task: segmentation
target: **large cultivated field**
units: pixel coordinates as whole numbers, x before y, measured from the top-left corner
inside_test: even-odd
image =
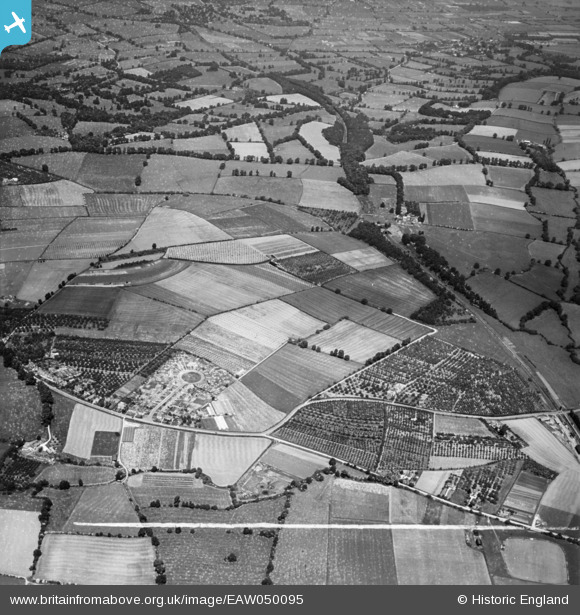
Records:
[[[163,201],[163,195],[110,194],[100,194],[90,193],[84,195],[85,204],[90,216],[96,216],[117,217],[141,215],[146,215],[156,205]]]
[[[239,240],[231,241],[220,241],[190,245],[183,245],[169,248],[166,253],[169,258],[192,261],[225,264],[257,264],[268,260],[266,255]]]
[[[60,283],[65,280],[70,274],[79,273],[90,266],[90,259],[67,259],[65,260],[37,262],[33,264],[25,280],[17,294],[18,298],[28,301],[36,302],[39,298],[44,300],[46,293],[55,291]]]
[[[451,584],[484,585],[491,584],[483,554],[466,545],[463,529],[437,528],[426,528],[400,529],[396,528],[392,530],[398,583],[402,585],[447,585]]]
[[[63,529],[67,532],[84,533],[95,533],[106,530],[101,524],[113,522],[120,523],[137,524],[139,520],[133,506],[129,500],[129,496],[124,486],[119,483],[109,485],[93,487],[85,489]],[[115,534],[120,533],[124,536],[137,536],[138,527],[119,527]],[[88,525],[78,525],[82,523]]]
[[[92,453],[93,443],[96,432],[106,432],[121,433],[122,420],[118,417],[78,403],[75,407],[71,420],[65,446],[63,453],[84,459],[89,459]]]
[[[91,316],[99,318],[107,318],[111,311],[120,291],[119,289],[112,289],[91,287],[67,286],[60,291],[49,301],[43,304],[40,309],[40,313],[51,314],[72,314],[82,316]]]
[[[259,535],[257,531],[252,535],[244,534],[240,529],[230,530],[209,528],[197,530],[194,535],[185,530],[180,533],[163,534],[160,538],[160,555],[168,566],[168,584],[175,585],[259,585],[265,577],[271,548],[272,539]],[[226,559],[233,552],[236,557],[236,562],[230,562]]]
[[[355,482],[341,479],[326,478],[321,482],[312,482],[306,491],[295,495],[278,542],[272,580],[278,584],[348,584],[359,585],[420,584],[489,584],[490,580],[483,553],[466,545],[464,530],[456,525],[473,522],[465,515],[433,503],[428,510],[428,500],[418,495],[380,485]],[[432,527],[428,528],[422,525],[412,530],[405,528],[359,528],[359,524],[422,524],[424,518]],[[293,528],[292,524],[318,525],[337,524],[353,527]]]
[[[301,206],[307,207],[341,211],[358,212],[360,209],[360,204],[354,195],[348,190],[337,183],[312,179],[302,179],[303,192],[299,202]]]
[[[345,318],[389,336],[402,340],[408,337],[414,340],[429,332],[428,328],[405,318],[383,312],[342,295],[334,293],[324,288],[316,287],[304,291],[283,297],[283,301],[320,320],[332,324]]]
[[[359,301],[366,300],[370,305],[380,308],[391,308],[394,312],[407,316],[432,301],[435,297],[429,290],[412,278],[397,265],[392,265],[388,267],[370,270],[333,280],[324,285],[332,290],[338,289],[347,296]]]
[[[364,271],[368,269],[374,269],[387,266],[392,262],[372,247],[365,248],[336,253],[332,256],[359,271]]]
[[[341,350],[353,360],[362,363],[376,354],[389,349],[396,344],[398,340],[366,327],[357,324],[348,320],[342,320],[329,329],[311,337],[309,341],[310,345],[321,346],[322,352],[329,353],[336,349]]]
[[[268,439],[256,437],[232,437],[197,434],[192,454],[192,467],[201,467],[212,479],[216,485],[223,486],[234,484],[268,447]]]
[[[234,431],[261,432],[282,420],[286,414],[275,409],[260,398],[241,382],[238,381],[225,389],[217,398],[212,405],[217,414],[226,415],[228,427]]]
[[[472,164],[468,165],[455,165],[432,168],[420,171],[402,173],[402,175],[405,186],[485,186],[485,177],[482,172],[482,166],[478,164]]]
[[[194,263],[186,270],[172,277],[152,285],[133,289],[138,293],[176,306],[195,311],[203,315],[210,315],[248,305],[262,300],[271,299],[308,287],[308,284],[277,270],[270,265],[240,266],[241,267],[198,263]]]
[[[38,259],[50,244],[66,226],[72,222],[72,218],[51,218],[47,219],[18,220],[17,230],[2,234],[2,241],[0,245],[0,258],[3,263],[14,261],[29,261]]]
[[[108,585],[151,585],[155,583],[155,574],[153,566],[155,551],[149,538],[115,538],[59,534],[47,534],[44,539],[41,548],[43,554],[39,561],[36,576],[39,580],[58,582],[65,584]]]
[[[201,478],[197,478],[192,474],[164,472],[132,474],[127,481],[127,485],[131,494],[142,507],[149,506],[151,502],[159,499],[162,504],[174,503],[175,497],[179,496],[182,501],[197,504],[204,504],[215,505],[222,509],[231,505],[231,498],[227,489],[221,489],[205,484]]]
[[[317,454],[281,443],[279,443],[270,447],[261,458],[261,462],[270,466],[285,474],[298,478],[304,479],[311,475],[317,470],[324,469],[328,463],[326,458]]]
[[[207,320],[194,330],[191,335],[185,338],[180,342],[180,346],[187,350],[189,348],[192,353],[214,360],[211,356],[204,356],[214,348],[223,357],[215,360],[219,364],[233,373],[237,373],[239,369],[246,368],[262,360],[276,348],[286,341],[283,337],[261,326],[260,322],[251,322],[251,328],[247,330],[245,321],[238,318],[236,312],[227,312]],[[231,363],[227,362],[226,356],[228,356]]]
[[[302,180],[298,179],[288,179],[280,177],[257,176],[222,176],[217,181],[214,191],[214,193],[235,196],[246,196],[265,200],[269,199],[280,200],[284,203],[295,204],[299,204],[302,194]]]
[[[129,424],[125,427],[121,449],[121,459],[128,468],[139,468],[148,470],[154,467],[166,470],[200,468],[211,477],[214,483],[219,486],[233,485],[267,448],[268,440],[258,437],[224,436],[187,432],[161,427]]]
[[[529,445],[521,449],[535,461],[557,472],[564,472],[567,470],[580,470],[580,464],[572,452],[566,447],[560,441],[539,419],[533,418],[522,419],[506,421],[510,428]]]
[[[266,257],[281,259],[300,256],[310,253],[315,253],[316,249],[293,236],[289,235],[278,235],[271,237],[260,237],[243,240],[243,243],[259,251]]]
[[[550,483],[541,500],[538,512],[538,516],[550,527],[566,528],[576,526],[580,521],[580,471],[576,468],[564,471],[560,474]]]
[[[40,523],[38,519],[38,513],[33,511],[0,509],[0,574],[28,577],[30,573],[29,569],[33,561],[33,553],[38,544],[38,535],[40,531]]]
[[[230,236],[202,218],[186,212],[163,207],[158,207],[152,211],[140,228],[135,237],[123,248],[122,253],[151,249],[153,244],[159,247],[225,240],[230,239]]]
[[[558,544],[546,541],[529,538],[516,538],[510,537],[504,543],[504,550],[502,555],[510,575],[514,578],[538,583],[553,584],[566,584],[568,580],[568,574],[565,553]]]
[[[478,275],[470,281],[471,288],[485,299],[491,305],[496,309],[499,318],[513,327],[518,327],[521,317],[529,311],[541,303],[543,299],[537,295],[505,280],[501,277],[488,273]]]
[[[235,314],[246,321],[257,322],[264,327],[287,337],[302,338],[312,334],[319,328],[323,327],[324,321],[315,318],[279,299],[274,299],[236,310]]]
[[[339,148],[329,143],[322,133],[323,130],[331,126],[322,122],[315,121],[301,125],[299,133],[308,143],[315,150],[319,151],[322,156],[328,160],[332,160],[336,164],[338,164],[340,160],[340,153]]]
[[[214,187],[219,171],[219,161],[153,154],[150,159],[147,167],[140,169],[142,181],[138,191],[143,193],[154,192],[164,192],[173,193],[177,192],[210,193]],[[134,183],[130,190],[136,190]]]
[[[44,469],[39,475],[39,480],[46,480],[52,485],[58,485],[61,480],[67,480],[71,485],[77,484],[80,479],[85,486],[95,485],[99,484],[112,483],[115,479],[115,471],[113,467],[107,466],[82,466],[67,464],[54,464]]]
[[[337,232],[311,232],[307,233],[301,233],[297,235],[301,240],[311,245],[315,248],[321,251],[334,256],[338,253],[349,254],[347,253],[368,249],[368,246],[364,243],[347,235]]]
[[[0,188],[0,197],[3,206],[22,207],[63,207],[80,206],[84,205],[84,196],[92,191],[82,186],[66,180],[62,180],[45,184],[34,184],[28,185],[8,186]]]
[[[144,155],[118,156],[114,157],[87,153],[74,180],[97,191],[131,192],[135,190],[135,179],[143,170]]]
[[[360,367],[357,363],[329,356],[288,344],[273,354],[242,378],[242,382],[259,397],[275,408],[283,412],[288,412],[313,395],[319,392],[334,382],[343,378]]]
[[[106,338],[167,343],[174,342],[193,329],[202,321],[202,317],[188,310],[181,309],[155,300],[122,290],[115,301],[114,305],[109,314],[110,321],[106,331]],[[139,318],[135,319],[135,314],[139,314]]]
[[[90,259],[106,255],[118,249],[130,240],[143,221],[143,218],[101,218],[77,218],[68,225],[48,247],[42,258],[51,259],[84,258]]]

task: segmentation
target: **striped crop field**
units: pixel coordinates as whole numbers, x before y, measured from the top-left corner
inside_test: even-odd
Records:
[[[67,226],[51,244],[42,257],[48,259],[85,258],[92,258],[105,255],[115,251],[130,240],[139,227],[143,220],[142,218],[78,218]]]
[[[394,311],[403,315],[408,316],[421,307],[425,306],[435,298],[432,292],[406,273],[399,265],[390,265],[392,266],[362,272],[330,281],[325,286],[333,290],[339,289],[342,293],[358,301],[367,300],[369,304],[379,307],[390,308]]]
[[[90,216],[105,216],[109,217],[118,216],[126,216],[147,215],[153,207],[163,201],[163,195],[110,194],[103,194],[89,193],[84,195],[85,203]]]
[[[383,352],[393,347],[400,340],[347,320],[342,320],[327,330],[313,336],[308,340],[311,346],[319,346],[323,352],[329,353],[335,350],[342,350],[345,356],[349,356],[352,360],[363,363],[378,352]]]
[[[407,339],[413,341],[433,331],[428,327],[420,324],[408,319],[392,314],[388,314],[374,309],[373,314],[357,319],[353,319],[357,323],[365,326],[395,338],[400,341]]]
[[[103,585],[155,585],[155,573],[153,565],[156,556],[150,538],[116,538],[60,534],[46,534],[43,540],[41,548],[42,553],[35,577],[39,580],[64,584]]]
[[[510,420],[506,422],[510,429],[525,441],[528,445],[521,450],[535,461],[559,473],[568,470],[580,471],[580,463],[577,458],[539,419],[533,418]]]
[[[117,482],[109,485],[98,486],[85,489],[82,494],[63,529],[65,532],[78,533],[96,533],[105,529],[99,524],[112,522],[137,524],[139,520],[133,505],[129,500],[129,494],[121,483]],[[137,536],[138,527],[119,528],[117,532],[127,536]],[[77,526],[77,522],[93,524],[86,526]]]
[[[18,298],[28,301],[36,302],[39,299],[45,299],[45,295],[50,292],[54,292],[62,281],[67,279],[68,275],[75,273],[79,273],[88,267],[91,261],[88,259],[66,259],[62,260],[37,262],[33,264],[25,280],[17,294]]]
[[[306,283],[277,270],[269,265],[234,266],[194,263],[186,270],[172,277],[146,288],[147,296],[160,299],[177,306],[193,310],[206,316],[234,309],[268,299],[273,299],[306,287]]]
[[[74,286],[67,286],[39,308],[39,312],[47,314],[72,314],[82,316],[90,316],[102,318],[107,318],[121,289]]]
[[[311,245],[317,249],[333,256],[338,253],[345,253],[357,250],[368,248],[366,244],[347,235],[335,231],[331,232],[320,232],[298,233],[296,236],[303,241]]]
[[[120,289],[75,286],[67,286],[39,308],[39,312],[47,314],[72,314],[82,316],[90,316],[102,318],[107,318],[111,311],[119,293]]]
[[[193,329],[202,322],[203,318],[194,312],[186,310],[126,291],[121,290],[109,315],[110,321],[106,331],[107,338],[166,343],[174,342]],[[136,313],[139,317],[135,318]]]
[[[44,184],[19,185],[15,186],[7,186],[0,188],[0,199],[6,206],[21,207],[47,207],[80,206],[84,205],[84,195],[93,191],[67,180],[62,180]]]
[[[232,313],[251,321],[257,322],[268,329],[276,332],[287,337],[302,338],[311,335],[317,330],[324,326],[324,322],[305,313],[279,299],[272,300],[263,302],[239,309]]]
[[[392,262],[374,248],[370,247],[338,253],[333,254],[334,258],[339,260],[358,271],[364,271],[368,269],[374,269],[390,265]]]
[[[71,218],[50,218],[43,219],[22,220],[18,222],[18,230],[5,233],[2,233],[2,242],[0,242],[0,260],[4,263],[36,260],[40,257],[47,247],[72,220]]]
[[[131,242],[120,251],[126,253],[132,250],[138,251],[151,249],[153,244],[162,247],[205,242],[228,240],[230,236],[202,218],[184,211],[176,210],[165,207],[158,207],[151,212]]]
[[[77,402],[72,415],[63,453],[84,459],[90,459],[92,450],[96,432],[104,432],[121,433],[122,424],[122,420],[117,416],[97,410]]]
[[[191,468],[191,457],[196,437],[196,433],[177,430],[159,426],[138,424],[126,422],[124,427],[120,452],[120,459],[127,468],[132,469],[150,470],[155,467],[162,470],[178,470]]]
[[[234,240],[230,241],[221,241],[171,247],[166,251],[169,258],[192,261],[222,264],[255,264],[265,262],[268,260],[266,255],[240,240]]]
[[[345,377],[360,368],[360,364],[353,361],[347,361],[288,344],[277,351],[243,377],[241,381],[260,398],[278,410],[287,413],[298,405],[335,382]]]
[[[223,391],[212,404],[217,414],[227,415],[228,425],[234,431],[261,432],[282,420],[285,414],[277,410],[261,399],[241,382],[237,381]]]
[[[239,311],[233,311],[220,314],[212,317],[211,322],[230,334],[234,336],[252,341],[272,351],[285,343],[288,337],[282,333],[268,327],[257,319],[251,319],[247,318]]]
[[[74,278],[68,285],[99,286],[116,286],[120,287],[127,286],[132,290],[137,287],[154,283],[177,274],[189,268],[187,262],[163,258],[159,258],[159,254],[142,257],[135,257],[145,262],[133,266],[131,260],[115,261],[110,261],[113,265],[117,263],[114,267],[107,268],[106,266],[96,269],[92,269]]]
[[[328,461],[326,457],[282,443],[277,443],[268,449],[268,450],[262,457],[260,461],[286,474],[302,479],[312,475],[317,470],[323,469],[328,465]]]
[[[248,361],[253,365],[262,360],[283,342],[285,338],[274,333],[270,334],[267,329],[261,329],[262,340],[252,338],[250,335],[246,335],[243,326],[237,327],[239,332],[235,330],[238,321],[228,313],[225,313],[207,320],[194,330],[188,338],[195,340],[203,340],[224,351]]]
[[[278,235],[270,237],[259,237],[241,240],[246,244],[259,251],[267,257],[271,257],[281,259],[302,255],[318,251],[315,248],[291,235]]]
[[[514,209],[524,210],[524,206],[527,201],[527,195],[523,192],[516,190],[501,188],[496,188],[476,186],[466,186],[465,189],[470,202],[481,203]]]
[[[332,324],[343,318],[347,317],[356,322],[361,322],[366,318],[371,318],[376,314],[382,314],[378,310],[354,300],[321,287],[315,287],[285,296],[281,300],[318,319]]]
[[[43,220],[53,218],[69,218],[88,215],[85,207],[79,206],[53,206],[15,207],[10,207],[2,205],[0,211],[3,221],[35,220],[39,219]]]
[[[212,342],[197,336],[197,330],[190,335],[185,336],[177,343],[175,347],[207,360],[235,375],[240,375],[251,369],[255,363],[237,354],[224,349],[220,344]]]
[[[217,486],[226,486],[235,483],[267,448],[269,440],[259,437],[225,436],[187,432],[163,427],[139,425],[131,435],[131,441],[122,441],[121,459],[128,468],[137,468],[148,470],[155,467],[162,469],[187,469],[201,467],[206,474],[210,476]]]
[[[153,501],[159,499],[162,504],[173,504],[175,496],[179,496],[182,501],[192,502],[196,504],[207,504],[211,506],[215,505],[222,509],[231,505],[231,498],[227,489],[220,489],[203,483],[201,479],[197,479],[191,474],[163,472],[136,474],[129,477],[128,486],[137,503],[142,507],[146,507]]]

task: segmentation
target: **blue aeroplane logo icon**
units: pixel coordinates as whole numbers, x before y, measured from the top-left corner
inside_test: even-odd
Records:
[[[31,38],[32,22],[32,0],[0,0],[0,52],[10,46],[24,45],[30,42]]]
[[[16,27],[19,27],[24,34],[26,34],[26,30],[23,24],[24,24],[25,20],[24,18],[19,18],[15,12],[11,12],[15,22],[10,25],[5,25],[4,27],[6,31],[6,32],[10,33],[11,30]]]

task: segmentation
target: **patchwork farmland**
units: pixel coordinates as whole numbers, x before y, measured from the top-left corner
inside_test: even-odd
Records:
[[[483,1],[444,8],[402,1],[394,11],[381,2],[199,3],[145,2],[75,4],[73,16],[52,3],[36,3],[37,34],[31,44],[4,48],[0,73],[0,393],[0,584],[419,584],[579,584],[580,481],[578,416],[580,369],[580,121],[579,10],[568,1],[549,8]],[[216,523],[224,528],[187,528],[186,523]]]

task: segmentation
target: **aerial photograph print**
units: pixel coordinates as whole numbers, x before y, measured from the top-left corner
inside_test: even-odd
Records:
[[[0,1],[0,585],[383,586],[411,585],[524,586],[537,593],[580,583],[580,1],[567,0],[32,0],[32,14],[18,11],[31,0]]]

